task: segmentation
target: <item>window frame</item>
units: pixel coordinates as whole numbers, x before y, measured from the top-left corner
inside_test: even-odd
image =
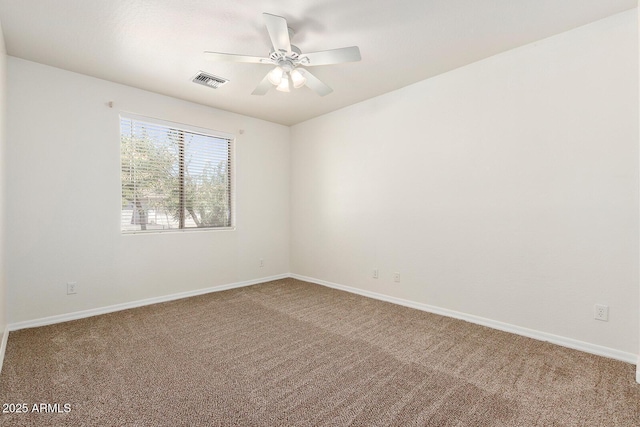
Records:
[[[153,126],[160,126],[181,131],[179,130],[219,139],[224,139],[229,141],[229,151],[228,153],[229,165],[227,165],[230,176],[229,183],[230,225],[222,227],[199,227],[177,228],[142,230],[122,230],[122,206],[120,209],[120,235],[148,234],[169,233],[232,231],[236,231],[236,135],[229,133],[183,123],[176,122],[125,112],[120,112],[118,120],[119,160],[120,170],[122,170],[122,120],[128,120],[146,123]],[[123,192],[122,183],[122,176],[120,175],[119,183],[120,191],[120,202],[122,203]]]

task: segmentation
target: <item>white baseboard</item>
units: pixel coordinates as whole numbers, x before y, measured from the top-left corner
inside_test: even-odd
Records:
[[[290,277],[289,273],[279,275],[222,285],[201,289],[145,299],[119,304],[80,311],[9,324],[7,327],[9,331],[13,331],[65,322],[123,310],[195,296],[215,292],[254,285],[266,282]],[[6,334],[3,338],[3,346],[6,339]]]
[[[6,349],[9,332],[10,332],[9,325],[6,325],[3,334],[2,333],[2,338],[0,346],[0,374],[2,371],[3,363]]]
[[[300,280],[313,283],[380,300],[428,312],[458,319],[499,330],[551,343],[592,354],[626,362],[634,364],[640,363],[637,355],[630,353],[569,338],[543,332],[493,320],[477,316],[403,299],[325,281],[291,273],[290,277]],[[640,365],[637,366],[636,380],[640,383]]]
[[[248,286],[289,277],[316,284],[415,309],[458,319],[503,331],[520,335],[601,356],[630,363],[637,365],[636,380],[640,384],[640,360],[637,355],[569,338],[530,329],[477,316],[386,295],[296,274],[283,274],[279,275],[184,292],[81,311],[20,322],[8,324],[2,337],[2,343],[0,349],[0,371],[2,366],[2,362],[9,332],[27,328],[49,325],[138,307],[190,297],[215,292]]]

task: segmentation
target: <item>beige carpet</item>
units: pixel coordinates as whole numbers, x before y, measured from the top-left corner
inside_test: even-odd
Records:
[[[0,425],[191,426],[195,425],[280,426],[380,426],[640,426],[640,386],[634,382],[634,366],[463,322],[354,295],[295,280],[288,279],[60,324],[10,333],[0,383],[0,403],[27,404],[28,414],[0,414]],[[46,403],[53,412],[32,412],[34,404]],[[70,404],[70,412],[64,412],[64,404]]]

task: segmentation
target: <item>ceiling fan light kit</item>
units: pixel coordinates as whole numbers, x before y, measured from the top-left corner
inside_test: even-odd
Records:
[[[252,93],[254,95],[264,95],[274,85],[278,91],[289,92],[291,86],[299,88],[305,85],[321,96],[325,96],[333,91],[330,87],[309,72],[306,67],[361,61],[359,48],[355,46],[303,54],[299,48],[291,44],[290,39],[293,35],[293,31],[288,27],[285,18],[263,12],[263,16],[273,48],[267,58],[215,52],[204,52],[210,60],[253,63],[275,65],[276,67],[269,72]]]
[[[305,85],[306,83],[306,79],[299,70],[295,69],[291,71],[290,76],[293,83],[294,88],[299,88]]]
[[[278,91],[285,92],[290,92],[289,78],[288,75],[285,75],[284,78],[282,78],[280,83],[278,84],[276,88]]]
[[[279,85],[283,77],[284,71],[281,67],[275,67],[270,73],[269,71],[268,77],[269,81],[274,85]]]

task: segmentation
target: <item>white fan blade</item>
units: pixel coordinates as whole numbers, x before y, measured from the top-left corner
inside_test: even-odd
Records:
[[[318,95],[323,96],[330,94],[334,90],[331,88],[316,77],[307,70],[299,68],[297,68],[300,72],[306,79],[305,85],[317,93]]]
[[[285,18],[267,13],[263,13],[263,16],[273,47],[276,51],[281,50],[288,52],[291,52],[291,47],[288,28]]]
[[[268,91],[274,85],[269,81],[268,77],[268,73],[263,80],[257,86],[252,93],[252,95],[265,95]]]
[[[361,61],[360,49],[356,46],[335,49],[303,54],[302,56],[308,58],[309,62],[307,63],[302,62],[304,66],[312,66],[336,64],[340,63]]]
[[[253,63],[271,63],[271,59],[252,56],[231,54],[225,53],[213,52],[205,51],[206,58],[211,60],[218,61],[234,62]]]

